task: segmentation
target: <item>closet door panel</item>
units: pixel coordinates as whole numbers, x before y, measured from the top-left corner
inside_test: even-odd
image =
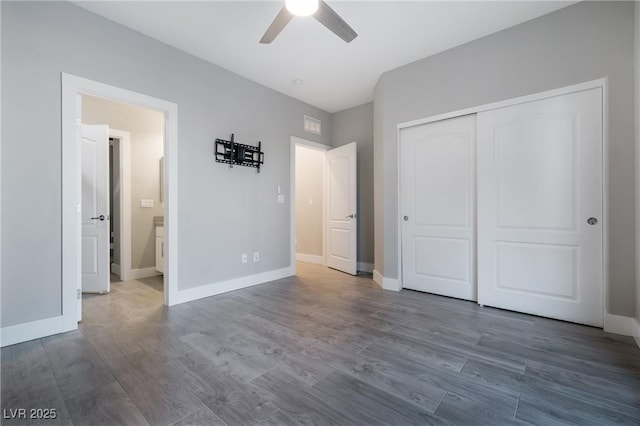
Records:
[[[478,114],[478,300],[480,304],[597,326],[603,326],[603,258],[602,89],[592,89],[579,92],[493,110]]]
[[[400,163],[402,227],[402,267],[403,287],[438,294],[476,301],[475,265],[475,116],[466,116],[402,129],[400,133]]]

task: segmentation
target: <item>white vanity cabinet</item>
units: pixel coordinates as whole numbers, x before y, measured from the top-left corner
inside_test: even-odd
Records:
[[[164,226],[155,226],[155,267],[158,272],[164,273]]]

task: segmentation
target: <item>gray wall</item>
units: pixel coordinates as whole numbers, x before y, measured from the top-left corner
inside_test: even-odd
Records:
[[[373,103],[369,103],[332,114],[333,147],[338,147],[356,141],[357,145],[358,212],[358,261],[374,264],[374,194],[373,151],[374,107]]]
[[[89,96],[82,96],[82,122],[86,124],[107,124],[110,128],[130,132],[131,192],[130,196],[131,216],[131,264],[128,266],[132,269],[155,267],[155,229],[153,221],[154,216],[164,216],[164,209],[160,199],[160,171],[159,162],[164,153],[164,113],[136,106]],[[154,199],[154,208],[140,208],[141,199]]]
[[[636,247],[640,247],[640,2],[636,1],[634,15],[634,53],[635,66],[634,70],[635,92],[634,116],[635,120],[635,137],[636,159],[635,201],[636,229]],[[636,256],[636,331],[640,333],[640,250],[636,249]],[[637,335],[638,343],[640,346],[640,335]]]
[[[318,256],[323,256],[323,231],[324,227],[323,220],[323,170],[325,166],[325,153],[314,149],[296,146],[295,192],[296,238],[296,253]]]
[[[277,204],[277,185],[289,189],[290,136],[298,136],[329,145],[331,141],[331,116],[327,113],[252,82],[68,3],[48,2],[3,2],[1,17],[2,55],[2,226],[2,312],[0,320],[3,327],[60,315],[61,301],[61,71],[175,102],[178,106],[178,178],[179,289],[186,289],[233,278],[286,267],[290,264],[289,193],[284,204]],[[238,142],[254,144],[262,140],[265,153],[265,163],[261,173],[242,167],[229,168],[214,162],[214,141],[216,137],[228,138],[234,132]],[[328,131],[316,137],[303,131],[304,114],[320,118]],[[241,252],[261,251],[261,262],[240,264]]]
[[[375,183],[382,186],[376,193],[375,202],[376,228],[376,251],[384,245],[384,253],[376,255],[376,269],[386,277],[398,278],[397,185],[396,124],[403,122],[606,77],[609,84],[608,110],[609,114],[609,224],[610,286],[608,311],[616,315],[635,316],[634,166],[633,81],[633,2],[582,2],[567,8],[391,71],[382,76],[375,91]]]

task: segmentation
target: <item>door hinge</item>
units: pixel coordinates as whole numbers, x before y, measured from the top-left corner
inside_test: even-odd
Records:
[[[77,299],[81,299],[81,289],[77,289]]]

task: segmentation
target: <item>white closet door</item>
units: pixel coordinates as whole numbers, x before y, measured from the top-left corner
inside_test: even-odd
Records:
[[[478,300],[480,304],[597,326],[603,326],[603,157],[602,90],[598,88],[503,108],[478,114]]]
[[[475,252],[475,151],[476,138],[475,116],[467,116],[408,128],[400,130],[401,158],[400,168],[401,190],[402,254],[402,271],[403,287],[443,295],[475,301],[477,296],[475,276],[476,263]]]

